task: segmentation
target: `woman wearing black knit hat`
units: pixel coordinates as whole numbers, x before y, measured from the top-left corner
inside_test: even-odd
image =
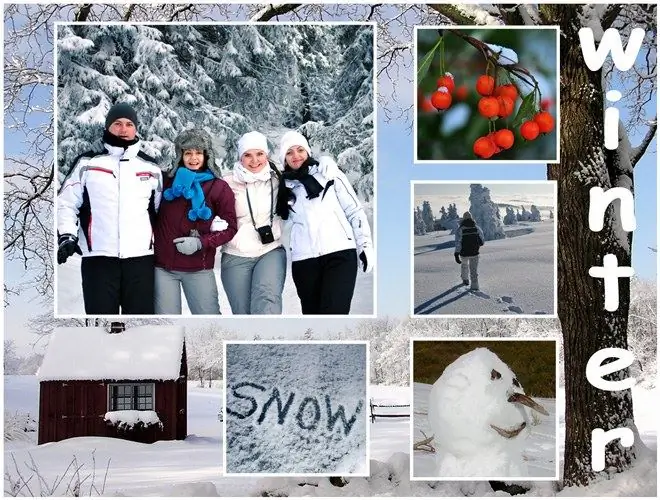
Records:
[[[234,195],[216,167],[210,136],[200,128],[183,131],[175,140],[177,160],[164,183],[163,200],[160,207],[154,233],[155,243],[155,314],[181,314],[181,288],[185,295],[191,314],[220,315],[216,277],[214,269],[217,248],[231,240],[236,233],[237,229]]]
[[[356,281],[359,257],[364,272],[369,272],[374,268],[375,260],[370,228],[365,212],[345,174],[339,169],[332,158],[324,155],[317,160],[311,156],[311,150],[305,137],[293,130],[285,133],[281,139],[279,151],[280,160],[284,166],[283,184],[278,202],[278,214],[291,222],[290,244],[292,259],[292,275],[301,303],[303,314],[349,314]]]

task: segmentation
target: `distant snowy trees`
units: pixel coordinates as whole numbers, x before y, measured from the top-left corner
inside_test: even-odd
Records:
[[[4,352],[3,367],[5,375],[35,375],[43,359],[43,354],[37,353],[33,353],[26,355],[20,355],[18,354],[13,340],[4,340]]]
[[[521,206],[522,212],[518,210],[514,211],[513,207],[506,207],[506,214],[503,220],[504,225],[514,225],[520,222],[526,221],[527,222],[541,222],[542,218],[540,211],[536,205],[532,204],[529,211],[523,206]],[[550,218],[552,218],[552,210],[550,210]]]
[[[420,207],[416,207],[414,211],[413,217],[414,235],[422,235],[426,234],[426,226],[424,220],[422,216],[422,211]]]
[[[506,238],[502,222],[497,205],[491,199],[489,189],[480,184],[471,184],[469,197],[470,207],[470,212],[474,220],[483,231],[485,240],[487,241]]]
[[[270,138],[274,154],[279,134],[286,128],[299,129],[308,139],[315,154],[329,154],[335,158],[363,200],[368,201],[373,197],[373,29],[364,26],[276,25],[94,25],[62,25],[58,34],[58,136],[57,163],[60,180],[68,172],[74,159],[81,153],[99,147],[106,112],[114,102],[129,102],[138,113],[138,130],[146,152],[157,159],[163,167],[169,167],[174,158],[173,140],[178,133],[192,126],[204,127],[211,135],[218,153],[216,157],[220,167],[227,170],[235,161],[236,141],[241,134],[253,129],[262,131]]]
[[[513,209],[512,207],[506,207],[506,214],[503,220],[504,225],[514,225],[518,223],[518,220],[516,214]]]

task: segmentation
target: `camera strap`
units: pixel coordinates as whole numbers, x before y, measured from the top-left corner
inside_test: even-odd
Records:
[[[272,227],[274,215],[273,210],[274,197],[273,190],[273,185],[272,174],[270,180],[270,192],[271,196],[270,211],[270,224]],[[253,211],[251,205],[248,188],[248,184],[246,182],[246,196],[249,210],[252,222],[256,231],[257,229],[256,222],[254,218]]]

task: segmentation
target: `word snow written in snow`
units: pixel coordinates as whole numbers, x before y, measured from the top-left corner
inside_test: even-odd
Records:
[[[579,32],[580,43],[586,65],[593,72],[601,69],[608,54],[611,53],[614,64],[620,71],[626,71],[632,68],[645,36],[645,31],[640,28],[633,28],[625,52],[618,30],[611,28],[606,30],[596,51],[594,34],[591,28],[582,28]],[[635,357],[627,350],[619,348],[606,348],[594,353],[587,364],[586,375],[589,382],[598,389],[610,391],[619,391],[631,389],[635,384],[635,379],[631,377],[618,381],[605,381],[604,376],[629,368]],[[620,222],[624,231],[631,232],[637,227],[634,212],[634,198],[629,189],[624,187],[614,187],[606,191],[599,187],[594,187],[590,189],[589,227],[592,232],[600,232],[603,228],[606,208],[615,200],[620,200]],[[589,276],[604,279],[605,309],[611,312],[617,310],[619,305],[619,277],[631,278],[635,273],[632,267],[619,267],[615,254],[606,254],[603,259],[603,266],[594,266],[589,269]],[[592,430],[592,469],[598,472],[605,469],[605,449],[607,444],[619,438],[623,447],[631,447],[634,443],[634,434],[630,428],[617,428],[606,432],[600,428]],[[613,150],[619,147],[619,110],[609,106],[604,113],[604,139],[606,149]],[[606,97],[609,102],[616,102],[621,99],[621,92],[614,90],[607,92]],[[604,363],[607,359],[615,358],[612,362]]]
[[[364,401],[360,399],[354,412],[347,421],[344,405],[338,405],[337,410],[333,412],[331,397],[326,394],[322,399],[322,404],[315,396],[309,396],[298,398],[297,409],[293,403],[297,395],[292,391],[283,403],[278,387],[273,387],[269,397],[263,404],[256,421],[259,426],[263,423],[270,408],[276,403],[277,421],[278,425],[283,425],[289,416],[302,430],[315,430],[321,422],[323,406],[326,411],[326,429],[332,433],[337,422],[341,421],[342,427],[345,437],[349,435],[364,405]],[[232,395],[238,399],[249,401],[251,407],[243,411],[227,407],[227,414],[242,420],[250,417],[256,414],[259,406],[256,398],[246,393],[251,389],[258,391],[262,394],[266,392],[266,388],[262,385],[250,382],[242,382],[232,386]]]

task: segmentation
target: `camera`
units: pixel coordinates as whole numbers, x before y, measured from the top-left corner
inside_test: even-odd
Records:
[[[274,236],[272,231],[272,227],[269,225],[265,225],[267,226],[262,226],[256,229],[259,235],[262,244],[268,244],[274,242]]]

